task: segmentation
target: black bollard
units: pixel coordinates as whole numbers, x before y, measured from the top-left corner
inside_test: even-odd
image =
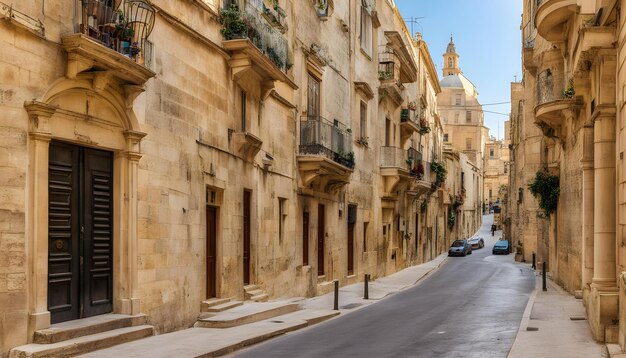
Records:
[[[334,310],[339,310],[338,300],[339,290],[339,282],[340,281],[336,280],[334,282]]]
[[[366,274],[364,276],[364,299],[369,299],[369,292],[368,288],[369,280],[369,276],[370,275]]]
[[[535,271],[537,267],[536,266],[536,253],[533,252],[532,257],[532,267]]]
[[[547,291],[546,274],[546,264],[545,260],[542,264],[542,275],[543,287],[543,291]]]

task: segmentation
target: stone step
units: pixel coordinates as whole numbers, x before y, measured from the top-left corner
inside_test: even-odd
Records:
[[[269,298],[269,297],[267,294],[263,293],[250,297],[250,300],[257,302],[267,302]]]
[[[226,312],[221,313],[211,317],[199,319],[193,327],[206,328],[228,328],[256,322],[293,312],[299,310],[299,305],[294,303],[274,302],[270,303],[250,302]]]
[[[201,311],[206,313],[208,308],[216,306],[230,302],[232,300],[229,298],[212,298],[202,302],[201,307]]]
[[[254,290],[260,289],[260,286],[255,284],[250,284],[252,285],[247,285],[243,287],[246,292]]]
[[[80,337],[117,329],[127,327],[137,326],[146,324],[147,317],[143,314],[133,316],[117,314],[105,314],[92,317],[64,322],[63,323],[53,324],[50,328],[36,331],[34,334],[34,338],[33,342],[39,344],[50,344],[68,340]]]
[[[223,311],[231,309],[235,307],[241,306],[244,303],[241,301],[230,301],[229,299],[229,302],[209,307],[207,307],[206,312],[212,313],[219,312],[223,312]]]
[[[262,290],[258,289],[255,290],[249,291],[246,292],[246,298],[248,298],[248,299],[253,296],[261,295],[266,293]]]
[[[274,320],[279,321],[294,321],[301,320],[306,322],[308,326],[323,322],[340,314],[340,311],[326,310],[305,309],[275,317],[274,316]]]
[[[48,344],[30,344],[14,348],[9,353],[9,358],[28,358],[51,357],[68,357],[86,353],[151,336],[155,333],[153,326],[147,325],[121,328],[67,340],[60,342]]]

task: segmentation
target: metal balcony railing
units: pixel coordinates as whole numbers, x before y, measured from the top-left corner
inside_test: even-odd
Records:
[[[332,123],[320,116],[305,116],[301,118],[300,127],[300,140],[299,151],[300,155],[306,155],[321,156],[325,157],[351,169],[355,167],[354,154],[352,150],[352,134],[345,126],[337,121]]]
[[[287,40],[282,32],[274,27],[277,23],[282,30],[286,27],[286,23],[284,13],[267,8],[264,4],[262,0],[224,0],[224,6],[226,9],[235,4],[241,11],[241,18],[246,26],[246,31],[242,34],[236,34],[224,39],[229,40],[240,38],[247,38],[277,66],[282,71],[286,73],[288,69],[288,44]]]
[[[153,7],[143,0],[81,0],[81,33],[85,34],[106,46],[128,57],[138,63],[144,64],[146,56],[146,41],[155,24],[155,11]]]
[[[382,81],[390,81],[399,82],[400,78],[400,62],[398,57],[393,49],[385,46],[379,53],[379,67],[378,65],[379,79]]]
[[[530,21],[524,26],[523,31],[523,47],[526,49],[535,47],[534,46],[534,44],[536,36],[536,30],[535,26],[534,21]]]

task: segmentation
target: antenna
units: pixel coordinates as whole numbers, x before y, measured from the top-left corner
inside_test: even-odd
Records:
[[[423,33],[423,28],[421,24],[420,24],[418,20],[426,18],[424,17],[411,17],[409,18],[405,18],[403,19],[405,23],[410,23],[411,25],[411,34],[413,34],[415,33],[414,29],[414,25],[417,24]]]

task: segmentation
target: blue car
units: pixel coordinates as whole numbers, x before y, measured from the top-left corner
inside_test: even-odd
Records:
[[[497,241],[492,250],[492,254],[494,255],[499,254],[503,254],[508,255],[510,252],[510,246],[508,241],[506,240],[501,240]]]
[[[469,241],[462,239],[464,240],[455,240],[450,247],[448,252],[448,256],[465,256],[469,254],[472,254],[472,250],[471,245],[467,242]]]

